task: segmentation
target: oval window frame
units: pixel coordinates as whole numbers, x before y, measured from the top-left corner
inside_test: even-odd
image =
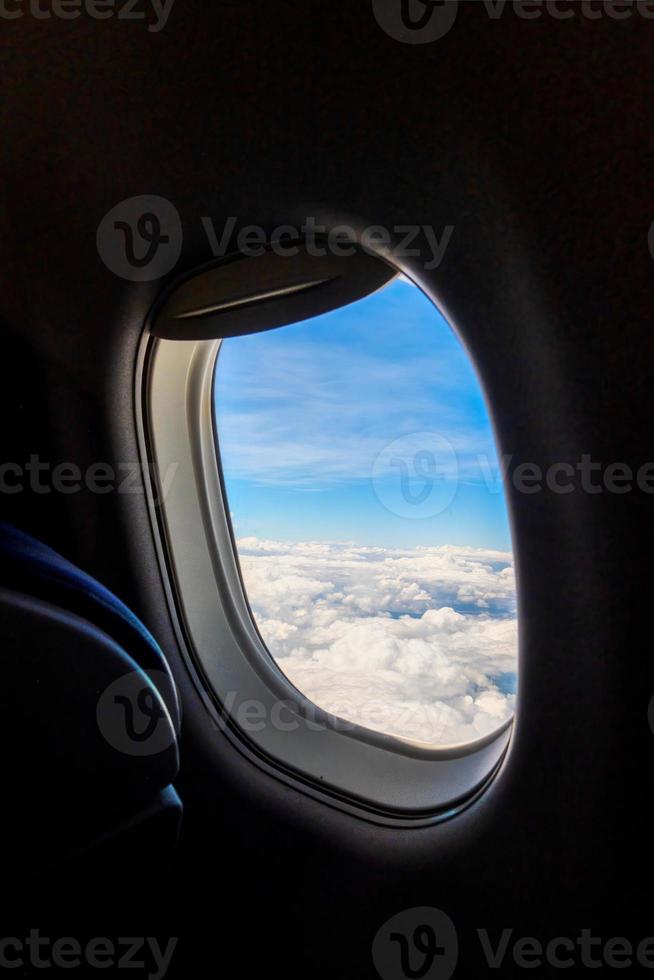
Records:
[[[148,480],[146,490],[152,526],[168,602],[179,642],[219,732],[231,739],[251,760],[278,778],[333,805],[387,826],[423,826],[452,816],[479,796],[497,772],[509,747],[515,716],[491,734],[470,743],[442,748],[406,741],[343,721],[318,708],[290,683],[272,659],[259,633],[244,588],[227,503],[215,425],[213,387],[220,339],[172,339],[156,335],[156,309],[143,334],[136,377],[139,443]],[[175,466],[175,476],[163,495],[158,474],[169,472]],[[170,303],[169,291],[157,309]],[[187,290],[191,276],[179,282]],[[196,274],[206,275],[206,266]]]

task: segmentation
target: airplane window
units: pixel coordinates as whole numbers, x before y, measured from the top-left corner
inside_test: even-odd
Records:
[[[501,473],[483,395],[468,356],[448,325],[421,291],[400,277],[384,289],[350,306],[288,327],[222,341],[214,386],[217,441],[243,583],[258,631],[279,669],[308,700],[343,720],[404,739],[439,747],[472,742],[499,729],[512,715],[516,699],[517,625],[513,561]]]

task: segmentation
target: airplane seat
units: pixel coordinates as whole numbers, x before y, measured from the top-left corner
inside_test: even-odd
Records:
[[[170,671],[158,644],[137,617],[105,587],[44,544],[0,520],[0,628],[3,678],[0,688],[0,733],[3,744],[5,857],[27,881],[61,867],[93,875],[99,869],[118,877],[127,862],[137,859],[141,870],[151,867],[155,874],[165,868],[173,852],[183,807],[172,785],[179,768],[178,740],[179,710]]]

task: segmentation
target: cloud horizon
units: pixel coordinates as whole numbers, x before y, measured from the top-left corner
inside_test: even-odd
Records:
[[[452,546],[401,548],[368,547],[349,542],[283,542],[250,537],[238,539],[237,546],[245,588],[260,633],[273,659],[290,682],[313,703],[345,720],[401,738],[441,747],[477,740],[501,727],[514,712],[517,665],[517,632],[513,560],[510,552]]]

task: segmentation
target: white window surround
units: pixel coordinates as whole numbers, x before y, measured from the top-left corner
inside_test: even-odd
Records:
[[[384,824],[419,826],[452,816],[482,792],[499,767],[511,738],[512,721],[491,735],[466,745],[436,748],[374,732],[337,720],[311,704],[283,675],[268,652],[253,621],[243,589],[224,493],[214,427],[213,379],[220,340],[188,341],[156,339],[145,333],[136,378],[136,401],[144,472],[150,463],[167,490],[157,507],[158,489],[150,485],[148,495],[153,531],[180,645],[198,677],[214,695],[204,699],[216,722],[216,738],[230,737],[249,758],[281,779],[348,811]]]

